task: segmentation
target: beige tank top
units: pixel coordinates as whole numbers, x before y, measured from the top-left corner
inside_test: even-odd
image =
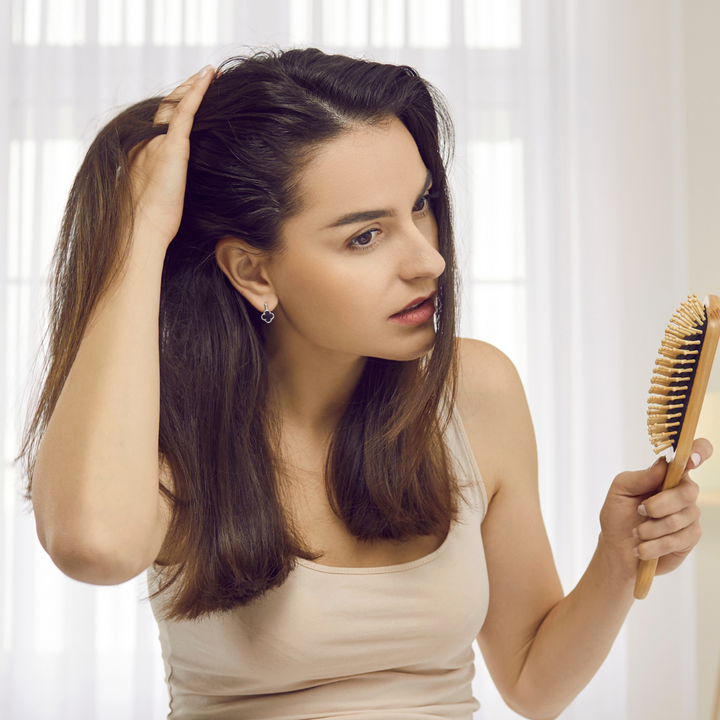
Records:
[[[473,697],[471,684],[475,671],[472,645],[483,624],[488,608],[488,579],[480,526],[487,509],[487,495],[456,407],[445,435],[461,481],[469,481],[468,505],[461,503],[460,523],[453,523],[445,540],[436,551],[416,561],[391,566],[367,568],[330,567],[301,559],[284,584],[248,606],[198,621],[165,622],[157,618],[162,597],[150,601],[158,623],[170,701],[169,718],[176,720],[314,720],[325,717],[347,720],[419,720],[455,718],[470,720],[481,704]],[[155,592],[157,575],[148,568],[148,588]]]

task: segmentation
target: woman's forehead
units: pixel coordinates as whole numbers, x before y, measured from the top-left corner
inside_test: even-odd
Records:
[[[391,121],[373,125],[359,125],[324,144],[300,174],[299,187],[303,208],[298,218],[328,221],[322,226],[332,222],[331,218],[383,206],[392,201],[392,196],[417,191],[427,177],[427,171],[412,135],[400,120],[394,117]]]

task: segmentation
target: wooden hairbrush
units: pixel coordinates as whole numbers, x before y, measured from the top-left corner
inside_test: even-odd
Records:
[[[678,485],[689,458],[720,334],[720,297],[711,294],[703,304],[693,295],[679,307],[668,325],[659,353],[651,383],[648,413],[648,431],[656,454],[672,446],[665,478],[660,492]],[[636,599],[645,599],[654,578],[658,559],[639,561],[634,593]]]

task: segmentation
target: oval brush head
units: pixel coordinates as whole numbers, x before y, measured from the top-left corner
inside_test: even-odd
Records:
[[[684,420],[697,371],[700,351],[707,328],[707,317],[705,309],[696,296],[692,295],[678,309],[671,319],[662,341],[651,382],[648,413],[648,430],[656,455],[669,447],[676,453],[681,428]]]
[[[662,342],[651,383],[648,413],[648,432],[656,453],[672,448],[664,482],[661,491],[674,487],[681,478],[689,458],[720,334],[720,298],[711,294],[703,305],[693,294],[678,309],[671,319]],[[658,559],[639,561],[634,594],[635,599],[644,599],[652,583]]]

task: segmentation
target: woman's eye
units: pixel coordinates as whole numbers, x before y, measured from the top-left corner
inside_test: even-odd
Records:
[[[348,244],[352,250],[362,250],[371,249],[376,246],[376,242],[374,242],[374,234],[379,233],[379,229],[370,229],[353,238],[351,238]],[[371,242],[363,242],[368,239]]]
[[[424,195],[420,198],[417,203],[413,208],[413,212],[417,213],[426,211],[430,208],[431,200],[439,196],[438,192],[433,193],[429,191]]]
[[[367,250],[374,249],[378,244],[374,239],[375,235],[381,231],[378,229],[370,229],[352,238],[348,242],[349,248],[353,250]],[[421,213],[424,214],[430,207],[430,200],[437,196],[437,193],[432,193],[428,192],[420,198],[412,209],[413,214]]]
[[[429,205],[429,195],[425,195],[421,197],[413,208],[413,212],[417,213],[425,211]]]

